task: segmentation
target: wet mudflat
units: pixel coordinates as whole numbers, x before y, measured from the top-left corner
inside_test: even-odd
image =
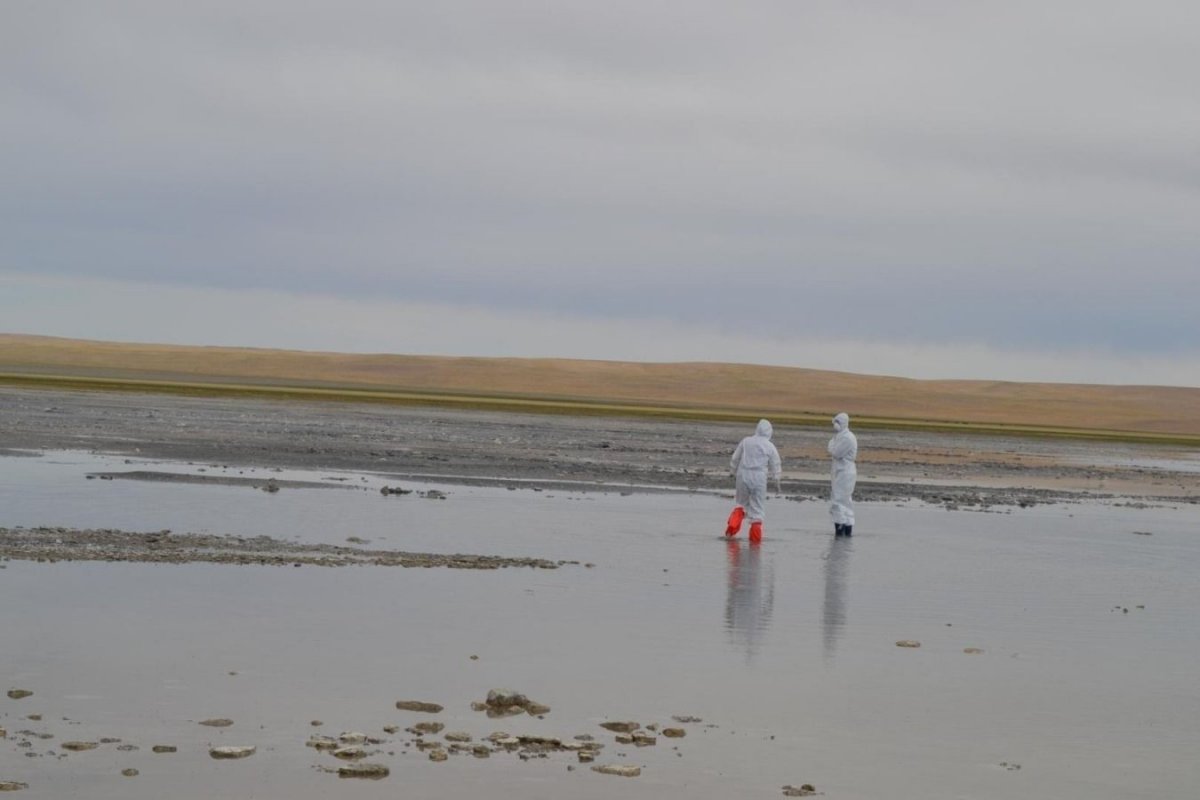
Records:
[[[476,569],[216,563],[26,559],[14,551],[0,565],[0,692],[0,714],[0,783],[24,784],[13,797],[179,798],[464,796],[770,798],[806,784],[830,798],[1188,797],[1199,784],[1200,695],[1193,676],[1200,654],[1194,610],[1200,598],[1200,510],[1194,504],[1148,497],[1057,495],[1039,503],[958,507],[914,497],[862,502],[854,538],[834,541],[822,503],[769,500],[766,541],[759,547],[719,539],[729,502],[720,491],[661,482],[666,492],[558,482],[416,480],[379,470],[160,460],[50,449],[0,456],[0,528],[54,528],[68,545],[80,531],[111,530],[144,537],[268,537],[282,546],[543,559],[557,568]],[[550,710],[500,717],[472,707],[500,686],[521,692]],[[362,732],[365,758],[349,761],[307,744],[311,737]],[[354,762],[387,767],[380,780],[339,777],[336,770]],[[600,724],[615,721],[639,722],[643,743]],[[245,758],[213,758],[213,747],[255,747]],[[639,766],[638,777],[593,772],[593,766]],[[593,761],[580,760],[580,735],[600,744]],[[441,712],[396,708],[403,699],[437,703]],[[179,482],[118,474],[183,475]]]

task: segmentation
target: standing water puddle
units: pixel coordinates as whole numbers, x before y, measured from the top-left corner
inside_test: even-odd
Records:
[[[23,700],[0,696],[0,780],[29,784],[17,797],[159,798],[353,797],[710,798],[781,796],[780,786],[810,783],[830,798],[1189,797],[1200,783],[1200,693],[1194,676],[1200,653],[1194,610],[1200,603],[1200,513],[1195,506],[1134,508],[1088,502],[982,514],[907,504],[861,503],[855,537],[834,541],[823,504],[768,501],[767,539],[758,547],[721,540],[728,500],[700,494],[632,494],[410,483],[376,475],[139,462],[99,455],[53,452],[35,458],[0,457],[0,527],[54,526],[250,536],[384,549],[536,557],[580,562],[553,569],[458,570],[360,566],[344,568],[8,561],[0,572],[0,672],[7,686],[34,692]],[[496,730],[563,738],[589,733],[606,745],[596,762],[640,765],[638,779],[596,774],[567,752],[522,761],[514,752],[431,762],[402,728],[433,718],[478,740]],[[386,740],[368,760],[389,766],[392,776],[378,782],[345,782],[321,769],[343,763],[304,745],[309,736],[355,730]],[[498,686],[518,690],[553,709],[547,715],[489,719],[469,706]],[[688,736],[643,747],[619,743],[598,724],[608,719],[684,727]],[[85,477],[133,471],[278,480],[282,489]],[[245,761],[212,761],[207,748],[225,744],[258,747]],[[394,708],[401,698],[438,702],[446,709],[433,717]],[[62,757],[64,741],[122,740]],[[414,494],[384,496],[379,488],[399,483]],[[231,718],[231,728],[199,726],[213,716]],[[345,488],[287,488],[290,480]],[[152,753],[159,744],[178,746],[177,754]],[[678,725],[676,714],[703,720]]]

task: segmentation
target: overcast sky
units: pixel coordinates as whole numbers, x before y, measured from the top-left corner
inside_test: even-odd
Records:
[[[142,341],[390,352],[770,363],[921,376],[1200,385],[1200,4],[1165,0],[726,2],[424,2],[353,0],[326,3],[2,0],[0,9],[0,331]]]

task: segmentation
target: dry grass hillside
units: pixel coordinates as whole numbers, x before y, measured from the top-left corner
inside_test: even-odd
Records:
[[[0,378],[9,382],[40,376],[135,383],[142,381],[251,387],[300,387],[410,394],[435,394],[688,410],[752,416],[762,414],[802,422],[809,414],[823,421],[832,413],[845,409],[863,424],[928,423],[1094,430],[1191,438],[1200,435],[1200,389],[1139,386],[1114,386],[974,381],[927,381],[803,369],[715,363],[641,363],[550,359],[474,358],[347,354],[242,348],[193,347],[114,343],[0,334]]]

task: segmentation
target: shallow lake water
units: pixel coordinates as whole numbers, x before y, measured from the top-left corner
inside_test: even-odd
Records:
[[[1200,511],[1194,506],[1070,503],[984,513],[910,504],[861,503],[854,537],[835,540],[823,505],[770,499],[763,545],[721,540],[729,499],[704,494],[595,492],[406,483],[407,488],[444,490],[445,500],[380,495],[384,475],[260,470],[139,462],[83,453],[48,452],[35,458],[0,457],[0,524],[253,535],[338,544],[355,535],[373,548],[543,557],[581,562],[554,570],[496,570],[5,562],[0,573],[0,682],[35,692],[20,701],[0,695],[0,780],[29,783],[15,798],[154,798],[501,797],[553,798],[778,797],[782,785],[811,783],[828,798],[1186,798],[1200,792],[1200,622]],[[402,727],[431,718],[480,738],[496,730],[564,737],[590,733],[607,744],[597,762],[638,764],[643,775],[632,779],[596,774],[565,752],[525,762],[510,753],[433,763],[398,733],[371,760],[392,768],[380,782],[346,781],[316,769],[341,763],[304,745],[310,735]],[[133,470],[323,481],[350,488],[260,490],[244,487],[86,479],[87,473]],[[696,715],[686,737],[643,748],[616,744],[598,722],[625,719],[670,725],[672,715]],[[544,718],[489,719],[469,707],[496,687],[514,688],[553,708]],[[121,753],[115,743],[60,759],[59,742],[113,737],[141,749]],[[259,752],[245,761],[209,759],[209,744],[254,744]],[[436,718],[394,709],[396,699],[430,700],[447,706]],[[196,724],[211,716],[235,720],[222,730]],[[177,745],[176,754],[152,754],[155,744]]]

